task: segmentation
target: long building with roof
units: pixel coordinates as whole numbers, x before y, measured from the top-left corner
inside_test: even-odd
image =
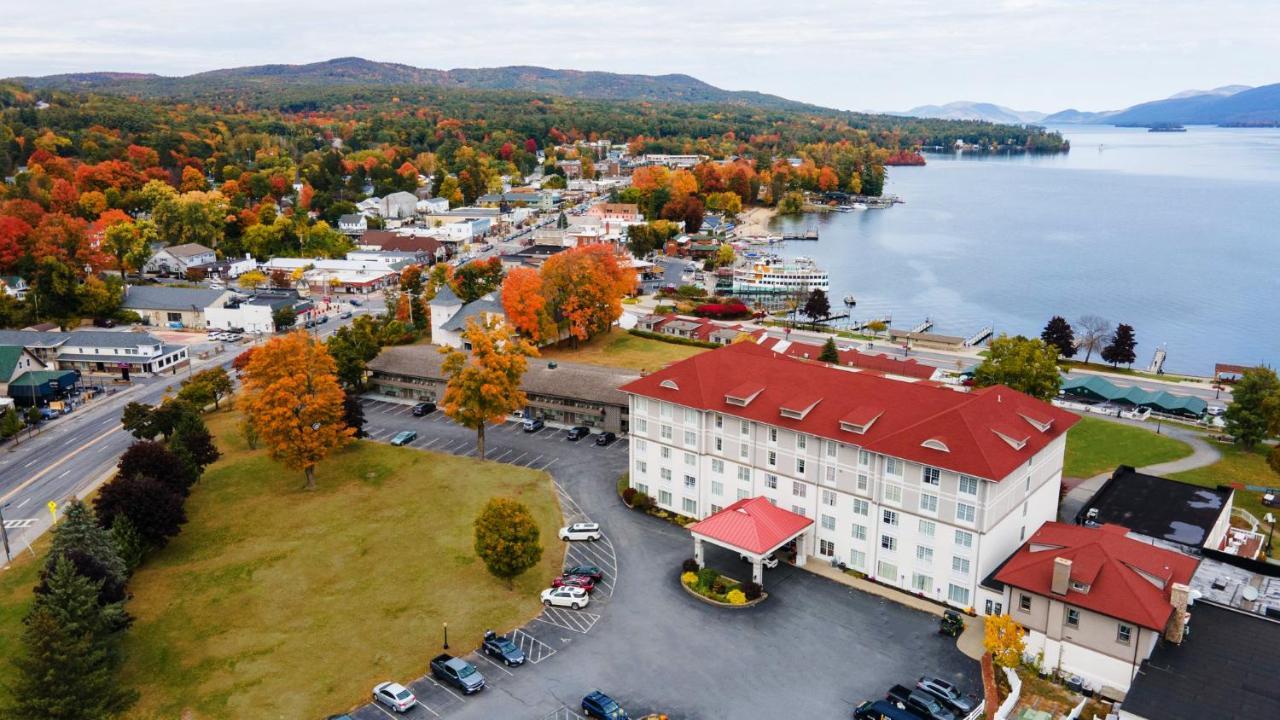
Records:
[[[980,588],[979,582],[1043,524],[1056,516],[1067,430],[1079,419],[1074,415],[1001,385],[968,393],[837,368],[784,355],[753,343],[740,343],[691,357],[621,387],[630,395],[631,483],[664,509],[702,519],[744,498],[761,496],[780,507],[816,520],[797,541],[797,560],[808,555],[845,564],[879,581],[953,606],[991,612],[1001,596]]]

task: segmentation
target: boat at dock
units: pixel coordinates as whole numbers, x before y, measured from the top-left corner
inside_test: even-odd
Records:
[[[765,292],[778,293],[790,293],[809,292],[815,289],[819,289],[825,292],[829,290],[829,275],[811,259],[802,257],[786,260],[771,256],[766,256],[749,263],[733,268],[733,291],[753,293]]]

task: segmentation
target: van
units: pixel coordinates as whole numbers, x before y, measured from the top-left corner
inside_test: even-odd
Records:
[[[530,433],[538,431],[545,427],[544,423],[541,419],[533,418],[526,418],[523,422],[523,432]]]

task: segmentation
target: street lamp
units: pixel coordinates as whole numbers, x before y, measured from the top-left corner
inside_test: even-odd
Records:
[[[11,505],[11,503],[4,503],[0,508],[0,535],[3,539],[3,544],[6,555],[6,566],[11,560],[11,556],[9,540],[3,514],[3,510]]]
[[[1265,514],[1264,519],[1269,524],[1269,534],[1267,544],[1266,554],[1270,557],[1271,555],[1272,543],[1274,535],[1275,524],[1276,520],[1274,515],[1270,512]]]
[[[442,623],[444,636],[443,649],[445,650],[449,650],[448,635],[448,626],[447,622]]]

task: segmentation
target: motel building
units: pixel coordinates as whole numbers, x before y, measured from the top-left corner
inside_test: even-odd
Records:
[[[1045,523],[1056,518],[1067,430],[1077,421],[1076,416],[1001,385],[965,393],[926,382],[908,382],[785,356],[749,342],[696,355],[622,386],[630,398],[630,483],[666,510],[703,520],[731,507],[740,520],[749,520],[740,501],[761,497],[780,510],[808,521],[787,521],[784,532],[750,548],[727,543],[756,563],[770,548],[794,541],[796,565],[807,561],[841,563],[880,582],[953,606],[989,614],[1005,612],[1006,596],[979,584]],[[734,539],[719,520],[693,536],[697,544]]]

